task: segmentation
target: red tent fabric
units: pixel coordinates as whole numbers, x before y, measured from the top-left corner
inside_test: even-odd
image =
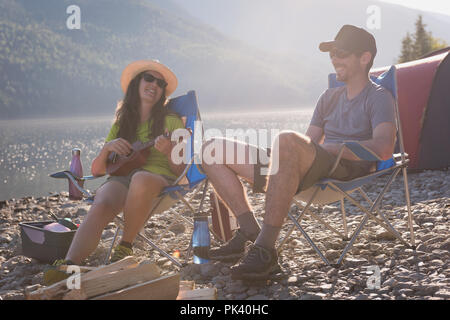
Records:
[[[405,150],[409,155],[410,160],[409,169],[437,169],[436,165],[430,163],[419,165],[421,146],[422,125],[429,103],[432,87],[435,85],[434,80],[436,73],[442,61],[449,56],[450,47],[445,52],[436,54],[422,59],[396,65],[397,69],[397,82],[398,104],[402,128]],[[390,67],[385,67],[373,70],[372,69],[371,74],[377,76],[388,69]],[[441,161],[439,166],[450,165],[450,159],[444,159],[444,162]],[[448,106],[448,111],[450,114],[450,106]],[[448,94],[450,95],[450,84]],[[448,114],[443,114],[444,118]],[[426,143],[432,143],[430,140]],[[446,126],[450,126],[449,122]]]

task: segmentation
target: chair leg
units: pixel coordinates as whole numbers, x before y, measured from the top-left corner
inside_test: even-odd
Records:
[[[215,210],[217,213],[219,226],[221,234],[222,239],[225,239],[225,232],[222,220],[222,215],[221,213],[219,204],[217,196],[214,197],[214,202]]]
[[[198,208],[198,212],[201,212],[203,207],[204,200],[206,196],[206,193],[209,183],[208,179],[206,179],[203,186],[203,191],[201,200]],[[192,199],[187,200],[180,194],[177,191],[177,195],[190,209],[194,217],[195,217],[196,213],[195,209],[191,206],[189,202]],[[218,239],[220,239],[208,224],[208,228],[210,232],[213,235],[212,240],[213,242],[214,240],[214,244],[219,245],[223,242]],[[192,221],[190,224],[193,225]]]
[[[395,178],[399,171],[400,170],[396,170],[389,178],[388,182],[386,184],[369,210],[360,205],[352,196],[343,191],[334,184],[330,182],[330,185],[336,189],[337,191],[341,193],[346,197],[354,204],[364,212],[366,213],[362,221],[352,236],[349,243],[348,243],[343,252],[338,260],[337,264],[340,265],[346,254],[351,247],[361,231],[365,224],[367,223],[369,216],[373,217],[373,211],[378,209],[379,202],[380,202],[384,194],[390,186]],[[382,227],[386,228],[383,224]],[[391,232],[388,228],[386,229]]]
[[[342,198],[340,202],[341,204],[341,209],[343,225],[345,238],[344,240],[348,240],[348,229],[347,225],[346,216],[345,207],[344,198]]]
[[[109,249],[106,257],[104,261],[104,265],[107,265],[109,262],[110,257],[112,252],[112,250],[116,241],[120,228],[120,226],[117,226],[116,231],[113,238],[111,245]]]
[[[177,196],[179,200],[180,200],[189,208],[193,215],[195,215],[195,210],[189,202],[177,191],[175,191],[175,193]]]
[[[349,242],[344,249],[342,253],[337,262],[337,265],[340,265],[345,256],[352,246],[357,237],[366,223],[367,223],[369,215],[366,214],[355,232]]]
[[[308,235],[303,229],[296,219],[292,215],[290,212],[288,215],[300,231],[305,238],[313,248],[316,252],[327,265],[330,266],[330,264],[327,258],[323,255],[321,251],[315,244]]]
[[[186,218],[181,214],[177,212],[172,208],[168,208],[171,212],[173,214],[178,218],[183,221],[186,222],[192,226],[193,226],[193,224],[190,220]],[[176,223],[179,221],[175,219],[173,219],[173,220],[168,227],[166,227],[159,237],[155,242],[157,244],[160,242],[170,228],[171,227]]]
[[[190,203],[194,196],[193,194],[189,199],[185,199],[183,195],[179,192],[175,190],[175,194],[178,200],[181,200],[190,211],[194,217],[197,215],[197,212],[201,212],[202,210],[207,188],[209,184],[206,179],[203,186],[203,191],[202,198],[199,205],[198,210],[195,210],[193,206]],[[180,267],[183,266],[171,256],[157,246],[157,244],[165,234],[168,229],[175,222],[172,222],[170,226],[164,230],[162,234],[156,242],[156,244],[151,241],[141,234],[137,234],[154,248],[160,252],[169,259]],[[181,214],[177,212],[172,208],[168,208],[175,216],[193,226],[193,222],[188,219]],[[220,241],[217,241],[218,237],[209,226],[209,230],[212,235],[212,242],[216,244],[220,244]],[[186,259],[191,256],[192,248],[192,237],[191,242],[188,249]],[[155,206],[152,211],[156,210],[157,206]],[[193,193],[198,193],[198,190]],[[148,215],[152,217],[152,214]]]
[[[183,264],[182,264],[173,257],[166,252],[160,248],[154,243],[149,239],[140,233],[139,232],[137,236],[139,237],[146,242],[156,250],[159,252],[171,261],[180,268],[183,267]]]
[[[160,244],[159,243],[166,234],[167,233],[167,229],[168,231],[177,221],[174,219],[170,224],[161,234],[157,240],[155,242],[156,244]]]
[[[373,209],[376,208],[376,204],[380,201],[381,201],[381,197],[384,192],[380,193],[380,194],[375,202],[372,202],[369,198],[365,199],[368,200],[371,204],[371,208],[368,210],[360,205],[357,201],[352,198],[351,196],[347,195],[350,200],[359,208],[366,213],[363,219],[353,234],[349,242],[344,249],[342,253],[337,262],[337,266],[341,264],[345,256],[352,246],[359,234],[360,233],[370,217],[371,217],[375,218],[372,213]],[[389,230],[386,226],[382,225],[383,227],[389,231],[395,233],[393,234],[397,236],[397,235],[394,228],[394,230]],[[403,243],[404,241],[400,236],[400,239]],[[379,223],[378,219],[374,219]],[[340,189],[337,190],[341,191]]]
[[[311,198],[307,204],[302,211],[295,220],[294,224],[288,231],[280,243],[277,249],[277,252],[280,253],[281,251],[282,246],[284,245],[289,237],[293,231],[295,227],[295,222],[299,222],[303,216],[307,211],[311,205],[314,199],[318,192],[320,187],[316,187],[316,189],[311,197]],[[291,216],[293,215],[287,214]]]
[[[369,217],[372,217],[379,224],[389,232],[390,232],[403,243],[407,246],[409,246],[401,237],[390,224],[387,220],[387,226],[373,215],[373,209],[378,201],[374,203],[369,200],[372,204],[370,209],[368,210],[360,205],[358,202],[349,196],[347,197],[359,208],[366,213],[363,219],[353,234],[352,234],[350,242],[348,243],[343,252],[337,263],[339,265],[342,261],[344,257],[353,244],[359,234],[364,226],[367,222]],[[380,212],[380,215],[386,220],[385,216]],[[379,196],[380,197],[381,193]]]
[[[408,213],[408,221],[410,232],[411,245],[414,249],[415,247],[415,238],[413,226],[413,221],[411,209],[410,196],[408,184],[407,174],[407,170],[406,167],[403,167],[402,172],[404,180],[405,194],[406,201]]]
[[[177,260],[162,249],[160,248],[154,243],[142,234],[142,232],[138,232],[137,236],[147,243],[171,261],[180,268],[184,266]],[[114,237],[113,242],[109,250],[107,257],[106,256],[105,264],[108,262],[116,239],[120,228],[123,224],[124,222],[122,218],[116,215],[115,220],[117,227],[117,229]],[[149,214],[150,218],[151,214]],[[153,213],[153,210],[155,207],[152,210]]]
[[[392,225],[386,217],[380,210],[376,209],[377,214],[381,217],[383,221],[382,221],[375,217],[373,217],[374,220],[388,231],[390,232],[398,239],[407,246],[409,246],[409,245],[402,237]],[[371,206],[373,203],[365,192],[360,188],[359,190],[361,194]]]
[[[313,218],[321,223],[325,227],[340,237],[344,240],[346,239],[346,236],[344,235],[333,227],[319,216],[314,213],[310,211],[308,211],[312,218]]]

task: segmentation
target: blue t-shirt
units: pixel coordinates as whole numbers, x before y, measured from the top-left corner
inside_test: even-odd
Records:
[[[373,139],[373,131],[377,125],[383,122],[390,122],[395,125],[395,103],[394,99],[389,91],[371,81],[365,87],[356,97],[350,100],[347,99],[346,87],[331,88],[326,90],[320,97],[314,112],[310,125],[316,126],[322,128],[325,136],[324,143],[341,143],[345,141],[361,141]]]

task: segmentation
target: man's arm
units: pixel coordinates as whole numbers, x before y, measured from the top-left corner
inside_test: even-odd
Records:
[[[322,142],[324,136],[324,132],[323,128],[317,126],[311,125],[310,125],[307,130],[306,135],[311,138],[311,140],[319,144]]]
[[[387,160],[391,158],[394,150],[396,134],[396,129],[394,124],[390,122],[383,122],[376,126],[373,132],[373,138],[369,140],[359,141],[360,144],[366,147],[375,153],[383,160]],[[337,155],[341,147],[341,144],[330,143],[326,143],[321,145],[324,149],[333,154]],[[345,149],[342,158],[350,160],[361,160],[347,149]]]

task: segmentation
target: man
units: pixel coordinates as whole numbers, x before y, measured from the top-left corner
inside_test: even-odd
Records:
[[[205,143],[204,152],[212,147],[219,148],[226,142],[227,149],[242,147],[246,153],[246,164],[229,163],[224,155],[223,164],[210,164],[203,162],[203,167],[216,191],[236,216],[240,226],[232,239],[220,248],[211,249],[210,254],[211,259],[225,259],[243,256],[238,265],[232,268],[232,279],[256,279],[267,278],[270,274],[279,270],[278,257],[275,248],[275,244],[295,194],[310,187],[319,180],[327,176],[344,141],[357,141],[374,152],[385,161],[392,156],[394,147],[396,130],[393,97],[388,91],[369,80],[369,72],[377,51],[374,36],[363,29],[350,25],[345,25],[340,30],[333,41],[323,42],[318,48],[323,52],[329,52],[330,58],[337,75],[337,80],[344,82],[345,86],[326,90],[319,99],[306,135],[295,132],[282,132],[275,140],[271,160],[278,156],[278,170],[269,174],[267,186],[264,222],[261,229],[246,198],[246,193],[238,177],[242,177],[251,183],[259,184],[266,181],[260,177],[259,166],[249,163],[250,154],[255,147],[235,141],[216,139]],[[331,177],[347,181],[375,170],[375,163],[362,161],[346,149],[343,154],[343,158]],[[245,256],[246,242],[253,242]]]

